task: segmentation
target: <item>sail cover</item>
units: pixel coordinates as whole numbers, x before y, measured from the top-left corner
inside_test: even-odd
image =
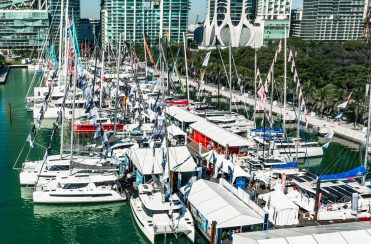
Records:
[[[352,178],[355,177],[360,177],[365,175],[366,173],[366,169],[363,165],[348,171],[336,174],[331,174],[318,176],[321,181],[333,180],[340,179]]]

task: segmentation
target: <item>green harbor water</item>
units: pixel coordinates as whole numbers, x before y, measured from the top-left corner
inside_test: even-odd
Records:
[[[32,125],[32,113],[27,113],[24,106],[24,98],[34,73],[26,69],[11,69],[6,85],[0,87],[0,218],[0,243],[148,243],[136,225],[127,202],[116,204],[80,206],[56,206],[34,205],[32,201],[32,190],[19,185],[18,171],[13,170],[13,165],[24,144]],[[46,147],[52,130],[41,129],[37,137],[37,143]],[[39,146],[35,145],[28,158],[33,159],[41,159],[45,150]],[[26,145],[18,164],[20,166],[28,152],[30,146]],[[52,151],[56,153],[59,146],[57,137]],[[188,243],[185,239],[170,241],[174,243]],[[199,243],[203,241],[198,237]],[[157,243],[165,243],[163,240]],[[167,243],[171,242],[167,239]]]
[[[18,163],[19,167],[28,153],[29,146],[24,144],[32,125],[32,113],[26,113],[24,106],[24,98],[33,75],[33,72],[23,69],[14,69],[10,71],[6,86],[0,86],[0,243],[148,243],[135,224],[127,202],[116,204],[80,206],[55,206],[33,205],[32,200],[32,189],[20,188],[19,183],[18,172],[12,169],[15,162],[24,145],[24,150]],[[332,143],[325,153],[324,160],[317,159],[303,163],[303,167],[311,167],[316,165],[321,170],[332,171],[339,171],[360,165],[360,152],[337,143]],[[51,131],[47,129],[41,129],[38,136],[37,143],[46,147]],[[32,159],[41,159],[45,150],[41,147],[36,145],[27,158]],[[172,240],[171,243],[187,243],[186,239]],[[58,145],[58,138],[56,138],[53,151],[57,153]],[[201,237],[196,236],[197,243],[207,243]]]

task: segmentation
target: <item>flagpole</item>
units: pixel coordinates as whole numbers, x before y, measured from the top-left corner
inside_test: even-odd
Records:
[[[283,128],[285,131],[286,123],[286,107],[287,85],[287,35],[287,26],[285,26],[284,33],[284,96],[283,113]]]
[[[75,108],[76,90],[77,72],[77,61],[76,52],[74,52],[75,65],[74,69],[73,86],[73,97],[72,110],[71,129],[71,133],[70,144],[71,142],[70,148],[71,152],[70,153],[70,176],[72,173],[73,153],[74,149],[74,132],[73,134],[74,128],[75,112]]]
[[[147,69],[147,55],[146,51],[145,42],[143,42],[145,61],[145,73],[146,81],[148,76]],[[143,37],[145,40],[145,35],[143,31]]]
[[[116,136],[117,130],[117,118],[118,102],[119,84],[119,73],[121,57],[121,34],[120,32],[119,39],[118,51],[117,68],[117,79],[116,88],[115,105],[115,112],[114,129],[114,133]]]
[[[296,138],[297,136],[296,145],[296,162],[298,162],[298,150],[299,146],[300,130],[300,122],[301,110],[300,97],[300,93],[298,89],[297,93],[298,103],[298,112],[297,129],[297,133]]]
[[[64,0],[61,0],[61,10],[60,25],[60,29],[59,46],[59,51],[58,56],[59,54],[58,67],[58,86],[61,86],[61,71],[60,73],[61,69],[62,49],[62,45],[63,27],[63,19],[64,9],[63,11],[64,5]]]
[[[232,111],[232,66],[231,61],[232,63],[231,52],[231,44],[229,44],[229,77],[230,93],[230,103],[229,110],[231,114]]]
[[[254,126],[256,129],[256,114],[257,98],[257,53],[256,48],[254,48],[255,52],[254,59],[254,68],[255,72],[254,87],[254,109],[253,116]]]
[[[368,153],[369,143],[369,139],[371,120],[371,86],[369,86],[369,97],[368,114],[367,130],[366,139],[365,155],[364,158],[364,166],[367,173]],[[366,174],[362,177],[362,181],[361,184],[364,185],[365,185],[366,178]]]
[[[183,33],[183,48],[185,64],[186,74],[186,82],[187,98],[189,104],[190,102],[189,85],[188,78],[188,66],[187,62],[186,41],[185,34],[183,31],[182,35]]]
[[[100,91],[100,109],[102,109],[102,104],[103,94],[103,90],[102,92],[103,88],[104,68],[105,50],[105,46],[103,43],[102,50],[102,58],[101,62],[102,60],[101,67],[101,74]]]
[[[65,22],[64,41],[64,59],[63,76],[65,80],[65,87],[64,92],[65,92],[64,96],[67,97],[68,83],[67,79],[68,73],[68,66],[69,54],[68,50],[69,44],[69,40],[67,36],[67,30],[68,23],[67,25],[68,15],[68,0],[66,1],[66,5]],[[60,158],[64,157],[63,156],[64,137],[65,117],[65,105],[63,102],[62,107],[62,124],[60,143]],[[60,36],[61,40],[62,36]],[[60,10],[63,11],[63,10],[64,9]]]

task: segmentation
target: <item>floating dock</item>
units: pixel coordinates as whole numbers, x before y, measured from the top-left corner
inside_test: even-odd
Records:
[[[0,85],[1,85],[5,84],[7,79],[10,67],[7,65],[3,65],[0,69]]]

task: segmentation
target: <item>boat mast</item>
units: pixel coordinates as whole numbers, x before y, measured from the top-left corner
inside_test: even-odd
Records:
[[[254,126],[256,130],[256,115],[257,99],[257,52],[255,47],[254,64],[255,77],[254,80],[254,109],[253,116]]]
[[[273,128],[274,121],[273,116],[273,102],[274,98],[273,100],[274,92],[274,70],[275,68],[273,63],[272,67],[271,78],[271,93],[270,104],[271,102],[270,111],[270,127]],[[271,131],[272,133],[272,130]]]
[[[182,33],[183,35],[183,48],[185,64],[186,74],[186,86],[187,98],[189,104],[190,101],[189,87],[188,76],[188,68],[187,57],[186,40],[184,32]]]
[[[77,57],[75,53],[75,65],[73,81],[73,97],[72,110],[71,129],[71,137],[70,144],[71,142],[70,148],[71,152],[70,153],[70,176],[72,173],[73,153],[74,149],[74,128],[75,112],[75,108],[76,90],[77,72]]]
[[[66,10],[65,19],[65,28],[64,35],[60,36],[60,39],[64,38],[64,57],[63,76],[65,83],[65,87],[64,92],[65,92],[64,96],[68,98],[68,84],[67,80],[68,72],[68,67],[69,51],[68,53],[69,40],[67,36],[68,31],[67,33],[68,9],[68,0],[66,0],[66,5],[65,12]],[[64,138],[65,116],[65,105],[63,102],[62,107],[62,125],[60,143],[60,156],[62,159],[63,155]],[[63,8],[61,11],[63,12]],[[64,99],[65,103],[66,99]]]
[[[58,53],[59,57],[58,62],[58,86],[61,86],[61,80],[60,76],[61,64],[62,54],[61,56],[62,50],[62,45],[63,27],[63,18],[64,10],[63,12],[64,4],[64,0],[61,0],[61,10],[60,25],[59,30],[60,32],[59,37],[60,35],[59,42],[59,49]]]
[[[220,77],[219,66],[219,62],[217,61],[218,57],[217,53],[216,56],[217,56],[216,58],[217,68],[217,72],[218,86],[218,90],[217,94],[218,98],[217,97],[218,101],[217,99],[218,103],[218,110],[220,107]],[[217,43],[216,46],[216,48],[219,52],[219,47]]]
[[[369,99],[368,112],[367,132],[366,137],[366,145],[365,150],[364,163],[364,167],[367,169],[368,150],[369,146],[369,138],[371,121],[371,85],[369,85],[369,89],[368,90],[369,94],[368,95]],[[365,185],[366,177],[366,173],[362,178],[362,185]]]
[[[286,121],[286,105],[287,87],[287,35],[287,28],[285,25],[284,34],[284,96],[283,113],[283,128],[285,131]]]
[[[297,125],[297,133],[296,138],[297,136],[296,145],[296,163],[298,160],[298,152],[299,146],[300,130],[300,120],[301,112],[301,108],[299,92],[298,90],[297,94],[298,104],[298,108]]]
[[[116,136],[117,130],[117,117],[118,103],[119,79],[119,74],[121,58],[121,34],[120,32],[119,38],[118,51],[117,68],[117,78],[116,89],[115,106],[115,112],[114,129],[114,133]]]
[[[105,46],[103,43],[102,52],[101,73],[100,91],[100,108],[102,111],[102,107],[103,91],[103,85],[104,71],[104,67],[105,51]]]
[[[231,50],[231,42],[229,45],[229,77],[230,93],[230,103],[229,110],[231,114],[232,111],[232,66],[231,61],[232,63]]]
[[[145,61],[145,73],[146,81],[148,76],[147,69],[147,55],[146,51],[145,42],[143,42],[144,51]],[[145,35],[143,31],[143,39],[145,39]]]

